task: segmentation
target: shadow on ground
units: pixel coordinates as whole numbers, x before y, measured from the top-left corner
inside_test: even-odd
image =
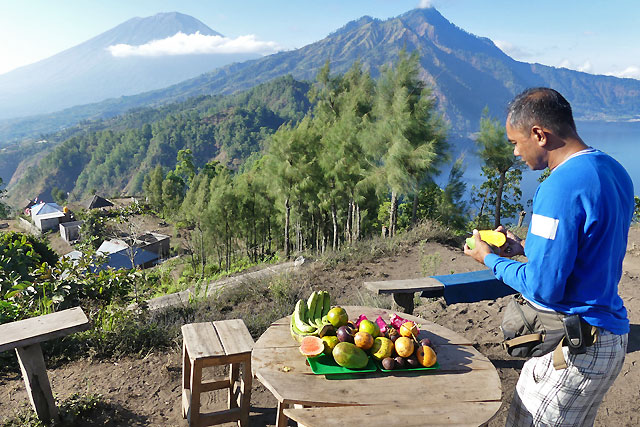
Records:
[[[630,327],[629,337],[628,342],[627,353],[631,353],[640,350],[640,325],[636,324],[631,324]]]

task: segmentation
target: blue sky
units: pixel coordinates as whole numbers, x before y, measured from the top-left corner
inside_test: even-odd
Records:
[[[499,0],[329,0],[317,1],[295,0],[120,0],[98,1],[74,0],[0,0],[0,73],[43,59],[95,36],[133,17],[145,17],[161,12],[177,11],[193,16],[230,39],[229,47],[248,43],[267,54],[275,50],[297,48],[323,38],[349,21],[365,15],[383,19],[399,15],[422,4],[434,6],[451,22],[473,34],[490,38],[509,55],[518,60],[574,69],[599,74],[609,74],[640,79],[640,4],[633,0],[563,0],[527,2]]]

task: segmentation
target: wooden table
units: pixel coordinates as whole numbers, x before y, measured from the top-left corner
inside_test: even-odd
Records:
[[[439,370],[424,372],[400,372],[389,374],[379,372],[363,374],[355,379],[333,380],[313,373],[298,349],[298,345],[290,335],[289,316],[274,322],[255,343],[252,355],[253,374],[274,394],[278,401],[277,426],[286,426],[288,417],[306,426],[318,426],[364,424],[368,427],[398,425],[483,425],[493,418],[501,404],[501,383],[496,369],[487,358],[474,349],[471,341],[440,325],[406,314],[399,315],[422,325],[419,339],[429,337],[437,348]],[[355,319],[363,313],[372,321],[379,315],[388,320],[392,311],[366,307],[346,306],[350,319]]]

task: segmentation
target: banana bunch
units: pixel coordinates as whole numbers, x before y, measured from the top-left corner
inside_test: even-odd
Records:
[[[313,291],[306,302],[304,299],[298,300],[296,304],[295,309],[291,316],[290,327],[292,337],[298,341],[307,335],[313,335],[317,336],[322,334],[323,328],[331,323],[327,319],[327,314],[331,308],[329,292],[324,291]]]

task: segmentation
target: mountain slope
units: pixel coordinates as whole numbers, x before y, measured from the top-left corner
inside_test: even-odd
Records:
[[[222,93],[226,94],[246,89],[280,76],[289,74],[299,80],[312,80],[321,66],[329,59],[333,73],[345,72],[356,59],[376,77],[381,65],[394,63],[401,48],[421,53],[422,78],[432,85],[439,102],[451,123],[452,130],[463,134],[476,131],[482,109],[487,105],[492,115],[499,116],[504,113],[506,103],[517,93],[527,87],[540,86],[551,86],[562,92],[573,105],[576,118],[587,120],[593,119],[622,120],[640,117],[640,81],[636,80],[594,75],[575,71],[515,61],[497,48],[491,40],[473,35],[450,23],[434,8],[412,10],[395,18],[382,21],[366,16],[351,22],[319,41],[301,48],[239,63],[234,63],[165,88],[83,106],[77,106],[51,115],[0,122],[0,141],[42,134],[73,125],[81,120],[110,117],[136,107],[153,106],[184,100],[193,96]]]
[[[142,108],[109,120],[86,123],[66,133],[67,137],[62,144],[25,144],[0,151],[0,175],[8,184],[7,203],[18,209],[24,202],[24,197],[52,200],[53,189],[69,192],[72,200],[81,200],[97,191],[108,196],[140,193],[143,177],[158,164],[167,169],[175,169],[177,151],[187,148],[192,150],[197,168],[214,159],[227,164],[233,168],[238,167],[253,153],[260,151],[264,140],[284,123],[301,119],[311,107],[306,96],[310,86],[286,76],[234,95],[194,97],[182,103],[169,104],[161,108]],[[31,157],[18,155],[31,148]]]
[[[588,74],[575,71],[515,61],[497,48],[491,40],[472,35],[450,23],[434,8],[416,9],[398,17],[383,21],[365,17],[350,23],[322,40],[294,51],[280,53],[252,61],[231,65],[146,96],[146,101],[178,98],[203,93],[230,93],[288,72],[298,79],[312,79],[326,60],[330,60],[333,72],[344,72],[357,59],[376,76],[381,65],[392,63],[402,48],[420,53],[424,80],[432,84],[441,106],[445,109],[454,129],[468,131],[476,129],[482,109],[488,105],[493,115],[501,115],[509,99],[525,88],[536,86],[551,86],[565,94],[574,106],[576,116],[583,119],[605,118],[612,119],[625,119],[635,117],[640,109],[640,81]]]
[[[221,35],[196,19],[178,12],[158,14],[147,18],[133,18],[83,43],[36,63],[0,75],[0,118],[16,117],[56,111],[76,105],[103,100],[109,98],[138,93],[168,86],[229,63],[257,57],[253,54],[202,54],[149,57],[115,57],[106,49],[110,46],[119,44],[140,45],[172,36],[179,32],[186,34]]]

